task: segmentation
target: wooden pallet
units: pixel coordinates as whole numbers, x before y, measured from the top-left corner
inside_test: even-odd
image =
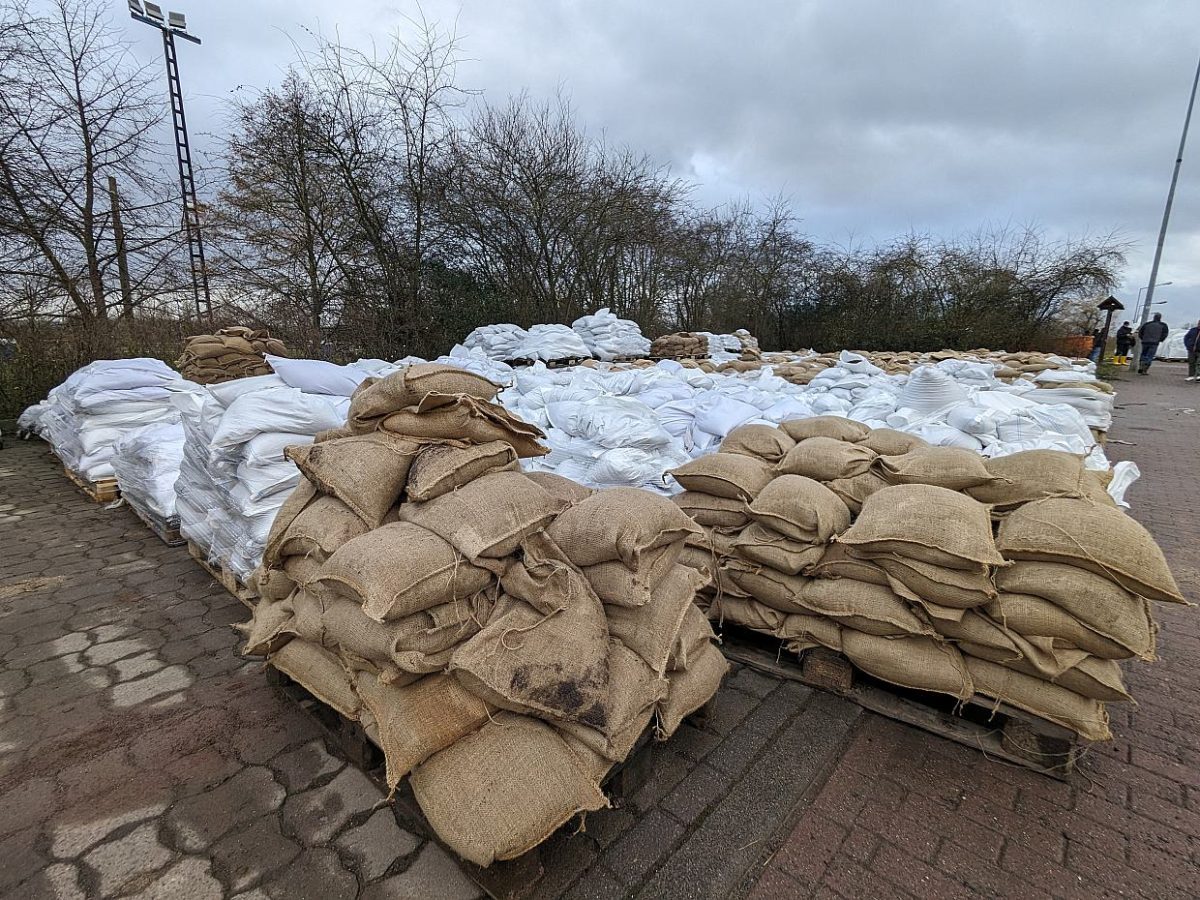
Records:
[[[168,546],[182,546],[188,542],[180,533],[178,516],[167,520],[161,519],[131,503],[126,499],[126,504],[143,523],[161,540]]]
[[[440,840],[417,803],[407,779],[403,779],[391,799],[399,821],[404,828],[437,843],[446,850],[470,879],[493,900],[519,900],[533,893],[545,872],[539,846],[515,859],[499,862],[484,868],[462,859]],[[362,770],[384,794],[388,793],[383,752],[362,724],[350,720],[315,697],[301,684],[268,664],[266,668],[267,680],[288,699],[310,715],[323,730],[333,748],[349,762]],[[632,796],[651,775],[650,754],[643,750],[652,741],[653,723],[642,735],[625,761],[614,766],[601,784],[617,807],[623,798]],[[712,700],[685,720],[701,726],[711,711]],[[572,828],[576,823],[573,819],[563,828]]]
[[[63,469],[65,475],[71,481],[95,503],[109,503],[119,498],[120,494],[119,486],[115,477],[109,477],[93,481],[88,480],[78,473],[74,472],[64,464]]]
[[[593,362],[598,361],[591,357],[566,357],[550,361],[526,358],[520,358],[503,361],[511,367],[528,367],[540,362],[548,369],[559,369],[577,366],[589,361]]]
[[[233,572],[223,567],[209,562],[207,552],[197,544],[191,541],[187,541],[187,547],[189,554],[215,581],[252,611],[256,608],[258,596],[254,591],[244,586]]]
[[[1088,743],[1070,730],[1026,712],[983,698],[962,703],[946,695],[903,688],[871,677],[853,665],[844,655],[824,648],[807,649],[797,657],[779,649],[781,641],[727,624],[722,635],[722,649],[727,658],[774,677],[796,681],[837,695],[878,714],[982,751],[988,758],[999,759],[1031,769],[1063,781],[1067,779]]]

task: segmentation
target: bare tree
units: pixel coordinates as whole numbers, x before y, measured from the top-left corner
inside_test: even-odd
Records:
[[[111,228],[107,178],[116,177],[125,199],[123,215],[135,297],[140,299],[160,291],[170,270],[163,264],[178,237],[179,223],[171,221],[167,177],[158,176],[150,162],[156,155],[150,135],[164,111],[147,69],[137,64],[108,21],[98,0],[50,0],[47,13],[36,13],[25,0],[3,0],[0,11],[0,276],[35,280],[45,285],[48,296],[61,298],[60,309],[80,317],[103,345],[110,315],[123,301],[114,287],[117,254]]]
[[[356,263],[353,244],[357,229],[352,204],[338,172],[321,147],[325,112],[310,86],[293,71],[280,88],[238,105],[226,151],[225,183],[211,217],[214,251],[212,269],[225,301],[286,335],[292,345],[320,355],[326,335],[338,327]]]

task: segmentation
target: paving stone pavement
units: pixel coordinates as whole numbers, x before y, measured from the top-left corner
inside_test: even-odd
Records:
[[[246,618],[245,609],[178,549],[165,547],[127,510],[93,505],[64,478],[43,445],[33,441],[0,453],[0,897],[473,898],[480,893],[444,850],[403,825],[372,783],[328,748],[317,725],[265,682],[259,661],[241,659],[233,624]],[[686,724],[669,743],[651,745],[636,758],[629,792],[548,840],[534,898],[880,896],[1197,896],[1200,830],[1199,683],[1189,662],[1200,650],[1196,612],[1162,607],[1161,662],[1129,668],[1138,707],[1112,715],[1116,742],[1092,750],[1085,776],[1068,785],[984,759],[981,754],[864,712],[848,702],[743,669],[734,669],[703,728]],[[1184,591],[1195,591],[1200,571],[1195,413],[1185,411],[1200,395],[1163,365],[1151,377],[1120,384],[1118,421],[1111,456],[1138,460],[1147,473],[1131,494],[1136,514],[1163,543]]]
[[[1102,897],[1195,898],[1200,892],[1200,610],[1155,603],[1161,628],[1157,663],[1132,662],[1123,666],[1137,706],[1110,704],[1112,743],[1094,745],[1080,775],[1067,784],[988,760],[976,751],[865,713],[849,747],[789,837],[765,867],[750,897],[759,899],[782,897]],[[1151,531],[1164,550],[1183,592],[1195,603],[1200,594],[1200,386],[1185,383],[1183,366],[1157,363],[1148,376],[1117,381],[1117,407],[1108,450],[1109,458],[1135,460],[1144,473],[1129,494],[1133,515]]]

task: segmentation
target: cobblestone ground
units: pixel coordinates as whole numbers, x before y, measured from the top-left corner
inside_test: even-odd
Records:
[[[247,613],[179,549],[164,547],[128,510],[96,507],[66,481],[41,443],[0,450],[0,897],[470,898],[479,892],[440,848],[403,827],[372,782],[329,750],[313,721],[265,683],[259,662],[242,660],[232,625]],[[1197,896],[1199,681],[1190,662],[1200,648],[1200,631],[1194,611],[1162,608],[1161,662],[1131,667],[1129,682],[1141,704],[1112,716],[1116,742],[1093,751],[1084,777],[1067,785],[983,759],[980,754],[874,716],[831,696],[741,670],[734,670],[703,729],[686,724],[673,740],[640,754],[628,796],[546,843],[538,898],[878,896]],[[1186,592],[1197,586],[1200,492],[1193,477],[1200,394],[1168,367],[1157,366],[1152,377],[1121,383],[1121,410],[1111,456],[1136,459],[1148,473],[1131,494],[1136,513],[1162,543]]]
[[[1155,604],[1161,627],[1158,663],[1131,663],[1124,668],[1136,707],[1109,706],[1115,741],[1094,747],[1079,776],[1070,785],[984,759],[980,753],[865,713],[846,753],[758,882],[752,897],[932,897],[1011,896],[1188,898],[1200,895],[1200,610]],[[1158,363],[1149,375],[1117,382],[1118,406],[1108,455],[1114,460],[1133,459],[1144,473],[1129,495],[1133,515],[1150,530],[1164,549],[1181,588],[1195,602],[1200,597],[1200,386],[1184,383],[1185,367]]]

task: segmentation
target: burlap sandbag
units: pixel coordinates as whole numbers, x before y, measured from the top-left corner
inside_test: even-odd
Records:
[[[987,508],[964,494],[932,485],[899,485],[880,490],[869,497],[851,528],[836,540],[853,548],[861,555],[896,554],[943,567],[978,571],[983,565],[1004,565],[1004,559],[997,550]]]
[[[704,612],[695,603],[691,603],[686,610],[667,664],[667,671],[672,672],[686,669],[689,664],[702,649],[704,645],[711,644],[715,636]]]
[[[755,523],[744,529],[733,543],[734,552],[744,558],[789,575],[798,575],[821,561],[825,545],[793,540],[759,523]]]
[[[304,475],[324,493],[339,499],[371,527],[377,527],[404,490],[409,470],[414,458],[421,449],[418,444],[400,439],[387,433],[374,433],[347,437],[316,444],[286,447],[285,455],[294,462]]]
[[[456,367],[433,363],[414,365],[380,379],[367,379],[355,391],[352,397],[347,423],[358,432],[373,430],[383,418],[404,408],[419,405],[427,394],[467,395],[484,402],[493,401],[500,387],[480,376]]]
[[[805,419],[787,420],[779,427],[798,443],[813,437],[823,437],[850,442],[861,441],[869,434],[870,428],[862,423],[846,418],[834,416],[819,416]]]
[[[449,667],[471,691],[496,706],[561,721],[578,722],[605,732],[611,727],[609,707],[608,632],[604,611],[598,599],[588,591],[563,602],[555,612],[544,613],[523,601],[504,596],[484,629],[455,650]]]
[[[825,578],[843,578],[876,585],[891,586],[891,580],[885,571],[872,560],[857,558],[846,545],[834,543],[825,546],[823,555],[818,563],[810,567],[808,574],[814,577]]]
[[[360,603],[366,615],[380,622],[399,619],[451,601],[471,597],[486,587],[493,580],[491,573],[468,562],[437,534],[409,523],[396,523],[385,525],[348,542],[328,559],[315,582],[323,588],[336,591]]]
[[[499,440],[511,444],[520,459],[545,455],[549,450],[537,442],[544,436],[541,430],[521,420],[498,405],[484,402],[468,396],[430,394],[423,399],[419,406],[406,408],[386,416],[378,426],[383,430],[417,440],[450,440],[473,444],[481,444]]]
[[[552,727],[526,716],[500,713],[478,730],[429,758],[412,772],[410,781],[416,799],[435,833],[459,856],[485,868],[495,861],[516,858],[544,840],[577,813],[604,808],[608,802]]]
[[[710,643],[705,643],[694,656],[687,669],[670,673],[668,695],[658,704],[659,738],[664,740],[672,736],[684,719],[705,705],[716,692],[729,669],[729,665],[718,648]]]
[[[856,666],[868,674],[887,682],[909,688],[947,694],[962,700],[970,699],[975,690],[968,667],[959,651],[947,643],[921,636],[893,638],[880,637],[845,628],[841,632],[842,651]]]
[[[768,484],[748,508],[750,516],[759,523],[789,538],[809,543],[824,543],[849,528],[851,519],[849,510],[841,499],[827,487],[819,482],[805,476],[784,474],[777,477]]]
[[[843,501],[853,515],[857,515],[860,511],[865,500],[874,493],[891,485],[884,478],[874,471],[869,471],[863,474],[850,478],[836,479],[825,484],[836,496]]]
[[[268,661],[273,667],[298,682],[319,700],[351,720],[355,720],[362,704],[353,687],[350,675],[333,654],[317,645],[294,638],[268,657]]]
[[[996,589],[988,572],[944,568],[910,557],[879,555],[870,560],[885,572],[893,583],[897,582],[914,596],[945,607],[967,609],[983,606],[996,597]]]
[[[295,615],[291,596],[280,599],[261,597],[248,622],[235,624],[233,627],[244,635],[245,639],[242,655],[253,656],[265,656],[276,651],[293,638],[294,633],[286,629]]]
[[[1098,741],[1111,739],[1107,713],[1102,702],[1084,697],[1060,685],[1029,676],[989,661],[968,657],[966,661],[977,693],[1071,729],[1085,739]]]
[[[879,636],[893,636],[933,634],[933,629],[914,614],[907,604],[888,587],[843,579],[811,579],[802,586],[798,602],[807,612],[838,619],[841,624],[857,630]]]
[[[1147,651],[1153,651],[1156,630],[1147,601],[1143,598],[1130,593],[1119,585],[1100,575],[1074,565],[1033,561],[1022,561],[997,572],[997,585],[1002,591],[1038,596],[1048,601],[1093,631],[1129,649],[1135,654],[1144,657]]]
[[[1133,700],[1126,688],[1120,666],[1116,660],[1104,660],[1088,656],[1055,676],[1049,677],[1025,658],[1014,659],[1011,654],[993,647],[965,642],[957,642],[958,646],[965,657],[974,657],[996,663],[1031,677],[1050,680],[1086,698],[1108,702],[1129,702]]]
[[[415,768],[435,753],[440,752],[484,725],[493,711],[486,703],[465,689],[453,676],[445,674],[428,675],[404,687],[386,684],[369,675],[360,674],[354,679],[358,694],[374,719],[385,759],[387,785],[392,789]]]
[[[618,640],[610,639],[608,646],[609,694],[606,704],[610,723],[604,731],[577,723],[554,722],[555,727],[564,735],[613,762],[624,760],[647,726],[655,705],[666,694],[668,687],[666,680],[656,673],[635,653]]]
[[[352,436],[357,432],[345,425],[327,429],[316,433],[313,438],[313,443],[322,443]]]
[[[899,456],[930,445],[918,436],[887,428],[877,428],[871,430],[865,438],[861,439],[858,443],[874,451],[880,456]]]
[[[542,613],[548,615],[577,603],[591,607],[595,602],[596,596],[585,576],[569,562],[562,550],[542,531],[529,536],[522,544],[519,556],[507,561],[500,580],[503,591],[511,597],[523,601]]]
[[[282,543],[287,530],[300,513],[318,496],[317,487],[302,477],[297,485],[284,501],[275,516],[266,541],[261,565],[266,568],[276,567],[281,559],[278,549]]]
[[[282,559],[282,568],[286,575],[298,586],[303,586],[307,584],[319,574],[323,564],[314,557],[298,556],[287,556]]]
[[[1078,663],[1088,655],[1086,651],[1073,646],[1059,645],[1051,638],[1033,635],[1025,636],[994,619],[981,610],[965,610],[959,620],[933,619],[935,630],[959,644],[976,644],[990,647],[1003,654],[1006,660],[1024,660],[1044,677],[1052,678]]]
[[[563,504],[519,472],[500,472],[485,476],[425,503],[404,503],[399,509],[399,520],[419,525],[440,535],[472,562],[480,558],[501,558],[513,554],[525,537],[544,528],[563,508]]]
[[[339,500],[331,496],[323,495],[317,497],[298,514],[288,527],[276,549],[278,558],[301,556],[319,563],[325,561],[347,542],[366,533],[370,528],[356,513]]]
[[[584,567],[618,559],[634,570],[640,567],[642,555],[648,551],[703,532],[678,506],[668,499],[644,490],[632,488],[610,488],[595,491],[588,497],[558,515],[546,529],[547,534],[564,552],[574,565]],[[731,459],[749,459],[727,455]]]
[[[778,466],[778,473],[804,476],[822,482],[853,478],[869,471],[877,455],[866,446],[828,437],[814,437],[800,441],[788,453]]]
[[[730,453],[715,453],[703,456],[669,472],[686,490],[734,500],[752,501],[774,476],[774,466],[759,458]]]
[[[1055,497],[1079,498],[1085,494],[1082,482],[1086,470],[1082,456],[1055,450],[1029,450],[987,460],[985,464],[987,471],[997,479],[993,482],[969,488],[966,492],[981,502],[994,506],[997,511],[1007,511],[1026,502]]]
[[[718,452],[733,453],[757,458],[776,465],[796,443],[786,432],[776,426],[761,424],[749,424],[736,427],[721,442]]]
[[[1093,631],[1057,606],[1041,598],[1030,595],[1001,592],[986,608],[988,615],[1016,633],[1028,637],[1049,637],[1059,644],[1076,647],[1102,659],[1126,659],[1138,654],[1147,660],[1154,657],[1153,637],[1147,618],[1144,632],[1140,637],[1138,649],[1128,648]]]
[[[1009,559],[1069,563],[1105,576],[1130,591],[1153,600],[1185,603],[1161,550],[1146,529],[1119,509],[1076,499],[1050,499],[1026,504],[1013,511],[1001,524],[998,541],[1001,552]]]
[[[750,521],[745,500],[715,496],[697,491],[687,490],[673,496],[672,500],[697,523],[704,526],[735,529],[743,527]]]
[[[800,596],[804,587],[811,579],[801,575],[789,575],[766,566],[727,563],[721,567],[720,578],[725,579],[740,590],[728,592],[734,596],[752,597],[765,605],[784,613],[810,613],[811,611],[800,602]]]
[[[880,457],[875,468],[887,481],[897,485],[931,485],[955,491],[959,491],[993,483],[1000,480],[989,472],[978,453],[958,447],[941,447],[928,446],[921,447],[899,456]]]
[[[379,669],[381,681],[394,682],[402,672],[419,673],[428,671],[434,657],[444,666],[442,654],[470,638],[480,630],[491,610],[488,602],[478,603],[473,599],[432,608],[438,612],[448,607],[458,620],[438,627],[434,616],[427,611],[394,621],[381,623],[369,618],[353,600],[326,592],[318,594],[320,606],[320,625],[324,647],[344,651],[371,662]]]
[[[641,566],[635,570],[616,560],[585,567],[580,569],[602,602],[619,606],[638,607],[650,602],[661,583],[679,562],[686,546],[681,540],[647,552],[643,557]]]
[[[672,572],[663,580],[650,603],[640,607],[606,607],[608,632],[639,655],[654,672],[660,675],[665,671],[688,607],[693,603],[700,581],[695,570],[677,565]]]
[[[496,472],[518,470],[517,457],[511,445],[501,440],[484,444],[461,447],[449,445],[433,445],[425,447],[413,460],[407,479],[406,496],[409,501],[426,502],[461,487],[485,475]]]
[[[246,586],[261,598],[277,601],[283,600],[295,590],[296,584],[281,568],[267,569],[260,565],[251,575]]]
[[[814,646],[823,646],[835,650],[841,650],[841,627],[834,619],[808,614],[781,612],[755,600],[723,596],[711,604],[708,615],[721,628],[727,623],[789,641],[789,649],[795,652]]]
[[[592,489],[572,480],[551,472],[527,472],[526,477],[546,490],[553,496],[569,505],[580,501],[591,495]]]

